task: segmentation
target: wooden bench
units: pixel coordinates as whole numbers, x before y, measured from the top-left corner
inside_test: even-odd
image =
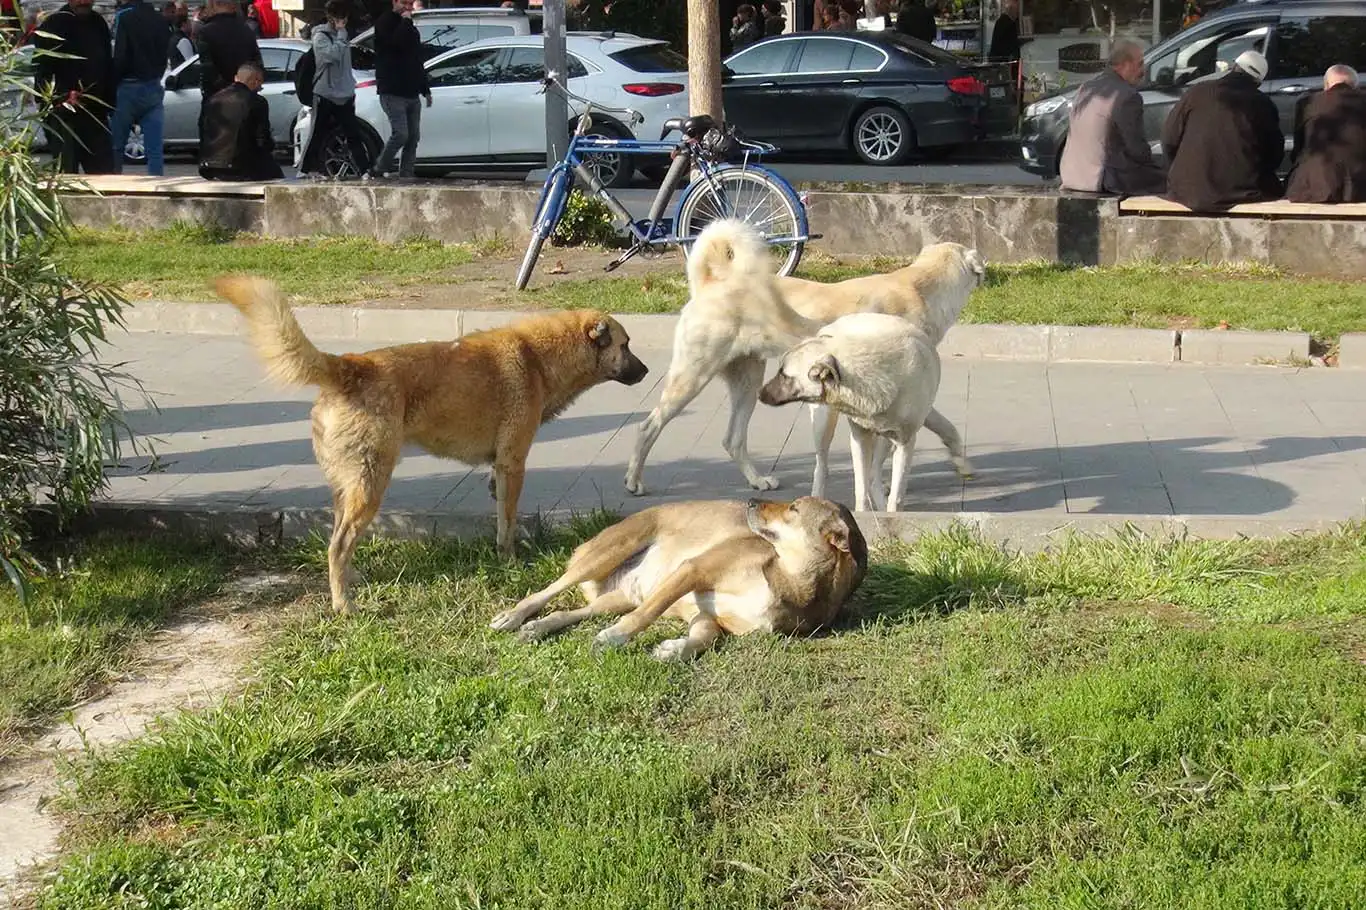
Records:
[[[197,176],[175,177],[152,177],[141,175],[74,175],[64,180],[63,192],[80,194],[92,192],[107,196],[224,197],[264,200],[266,182],[208,181]]]
[[[1121,200],[1118,204],[1119,215],[1171,215],[1213,218],[1231,217],[1246,218],[1318,220],[1366,220],[1366,203],[1348,203],[1332,205],[1289,202],[1282,200],[1268,202],[1237,204],[1226,212],[1216,213],[1196,213],[1180,203],[1157,196],[1136,196]]]

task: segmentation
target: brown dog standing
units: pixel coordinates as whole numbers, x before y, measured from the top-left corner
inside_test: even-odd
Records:
[[[474,334],[452,342],[408,344],[357,354],[332,355],[319,351],[303,333],[277,286],[261,278],[232,277],[219,280],[218,291],[246,317],[251,341],[273,378],[293,384],[322,387],[311,416],[314,452],[334,494],[335,525],[329,548],[329,575],[334,609],[349,612],[350,562],[359,537],[377,513],[404,443],[415,443],[435,455],[474,465],[493,464],[497,505],[497,546],[504,557],[513,554],[518,503],[529,451],[540,424],[557,416],[587,389],[610,380],[633,386],[645,377],[649,369],[630,351],[628,334],[613,317],[590,309],[532,316],[509,327]]]

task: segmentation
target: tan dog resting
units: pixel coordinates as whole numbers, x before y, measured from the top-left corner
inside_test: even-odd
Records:
[[[751,500],[748,504],[726,501],[669,504],[644,510],[601,532],[574,552],[562,577],[493,619],[492,628],[510,631],[520,629],[522,638],[535,641],[596,615],[623,617],[596,636],[597,645],[615,647],[628,643],[661,616],[669,615],[689,623],[687,636],[662,642],[653,653],[660,660],[688,660],[712,647],[723,633],[738,635],[760,630],[786,635],[809,633],[830,624],[861,582],[867,570],[868,547],[853,516],[843,505],[807,496],[790,503]],[[589,603],[584,607],[556,612],[529,623],[552,599],[577,584]]]
[[[251,341],[273,378],[295,385],[318,385],[322,389],[311,413],[314,454],[333,491],[335,522],[328,553],[332,604],[337,611],[349,612],[350,561],[359,538],[378,511],[404,444],[415,443],[433,454],[473,465],[492,464],[497,508],[497,547],[505,557],[513,554],[518,504],[529,450],[540,424],[557,416],[587,389],[610,380],[633,386],[645,377],[649,369],[630,351],[627,332],[608,314],[587,310],[533,316],[508,327],[472,334],[456,341],[399,345],[358,354],[333,355],[320,351],[305,336],[278,288],[268,280],[235,276],[218,281],[218,291],[246,317]]]

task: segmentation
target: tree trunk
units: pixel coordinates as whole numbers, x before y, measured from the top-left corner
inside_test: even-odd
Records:
[[[708,114],[718,120],[722,119],[720,32],[718,0],[688,0],[688,50],[690,115]]]

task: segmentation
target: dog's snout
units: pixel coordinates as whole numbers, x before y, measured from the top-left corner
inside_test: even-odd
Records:
[[[630,385],[636,384],[643,380],[649,371],[648,366],[633,354],[628,352],[624,368],[617,377],[623,384]]]

